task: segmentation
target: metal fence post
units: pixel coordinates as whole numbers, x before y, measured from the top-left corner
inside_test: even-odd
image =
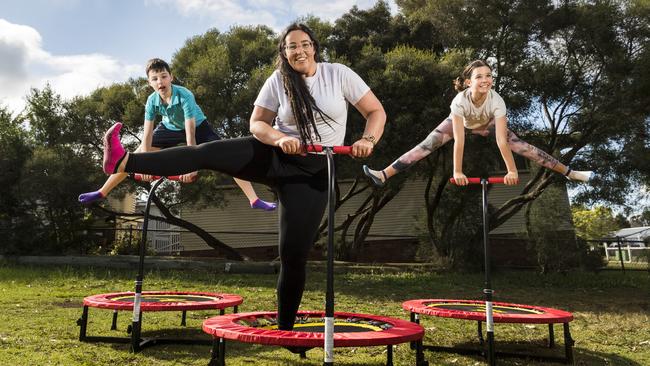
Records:
[[[621,238],[618,236],[616,237],[617,241],[618,253],[621,265],[621,268],[623,272],[624,275],[625,273],[625,269],[624,262],[621,245]]]

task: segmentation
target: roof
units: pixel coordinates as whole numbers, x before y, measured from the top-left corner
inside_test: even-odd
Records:
[[[635,240],[642,241],[650,236],[650,226],[643,226],[641,227],[625,228],[611,233],[610,236],[613,237],[619,237],[626,240],[630,241]]]

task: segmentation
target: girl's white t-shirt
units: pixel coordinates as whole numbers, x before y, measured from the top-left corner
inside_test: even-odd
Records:
[[[465,89],[457,94],[450,105],[451,113],[450,117],[455,115],[463,118],[464,126],[469,129],[474,129],[484,127],[493,119],[505,116],[507,112],[505,103],[501,96],[495,90],[490,89],[485,100],[481,106],[477,107],[472,103],[470,89]]]
[[[314,143],[326,146],[335,146],[342,145],[345,138],[348,106],[348,102],[354,105],[370,90],[369,86],[362,80],[360,76],[346,66],[338,63],[318,63],[315,75],[305,78],[306,84],[317,105],[325,114],[333,119],[324,121],[319,114],[315,113],[316,126],[321,138],[320,142],[316,136],[312,136]],[[280,72],[276,70],[266,81],[259,93],[254,105],[265,108],[277,113],[274,123],[274,128],[292,137],[300,138],[291,107],[285,91]]]

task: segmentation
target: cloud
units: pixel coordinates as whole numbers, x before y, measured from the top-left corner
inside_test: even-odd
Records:
[[[126,80],[130,77],[140,76],[141,70],[139,65],[127,65],[109,56],[101,54],[69,55],[53,55],[42,48],[42,38],[36,29],[29,26],[14,24],[0,18],[0,86],[0,105],[8,107],[15,113],[20,112],[25,106],[24,98],[29,92],[30,88],[43,88],[48,82],[56,92],[65,98],[88,94],[98,87]]]
[[[171,6],[175,7],[180,14],[187,17],[193,17],[208,18],[216,28],[223,30],[235,25],[251,25],[264,24],[279,32],[290,23],[299,17],[314,15],[326,21],[333,21],[349,10],[355,5],[362,9],[366,9],[375,5],[378,0],[329,0],[325,6],[315,8],[313,2],[298,0],[281,1],[273,0],[145,0],[146,5]],[[396,10],[394,0],[388,1],[395,12]]]

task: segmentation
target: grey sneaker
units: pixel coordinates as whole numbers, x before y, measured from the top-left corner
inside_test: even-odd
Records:
[[[369,169],[367,165],[363,165],[363,170],[364,174],[368,177],[375,186],[380,187],[384,185],[386,179],[387,179],[386,175],[382,170],[381,173],[382,173],[384,177],[384,181],[383,181],[373,173],[374,171],[370,169]]]

